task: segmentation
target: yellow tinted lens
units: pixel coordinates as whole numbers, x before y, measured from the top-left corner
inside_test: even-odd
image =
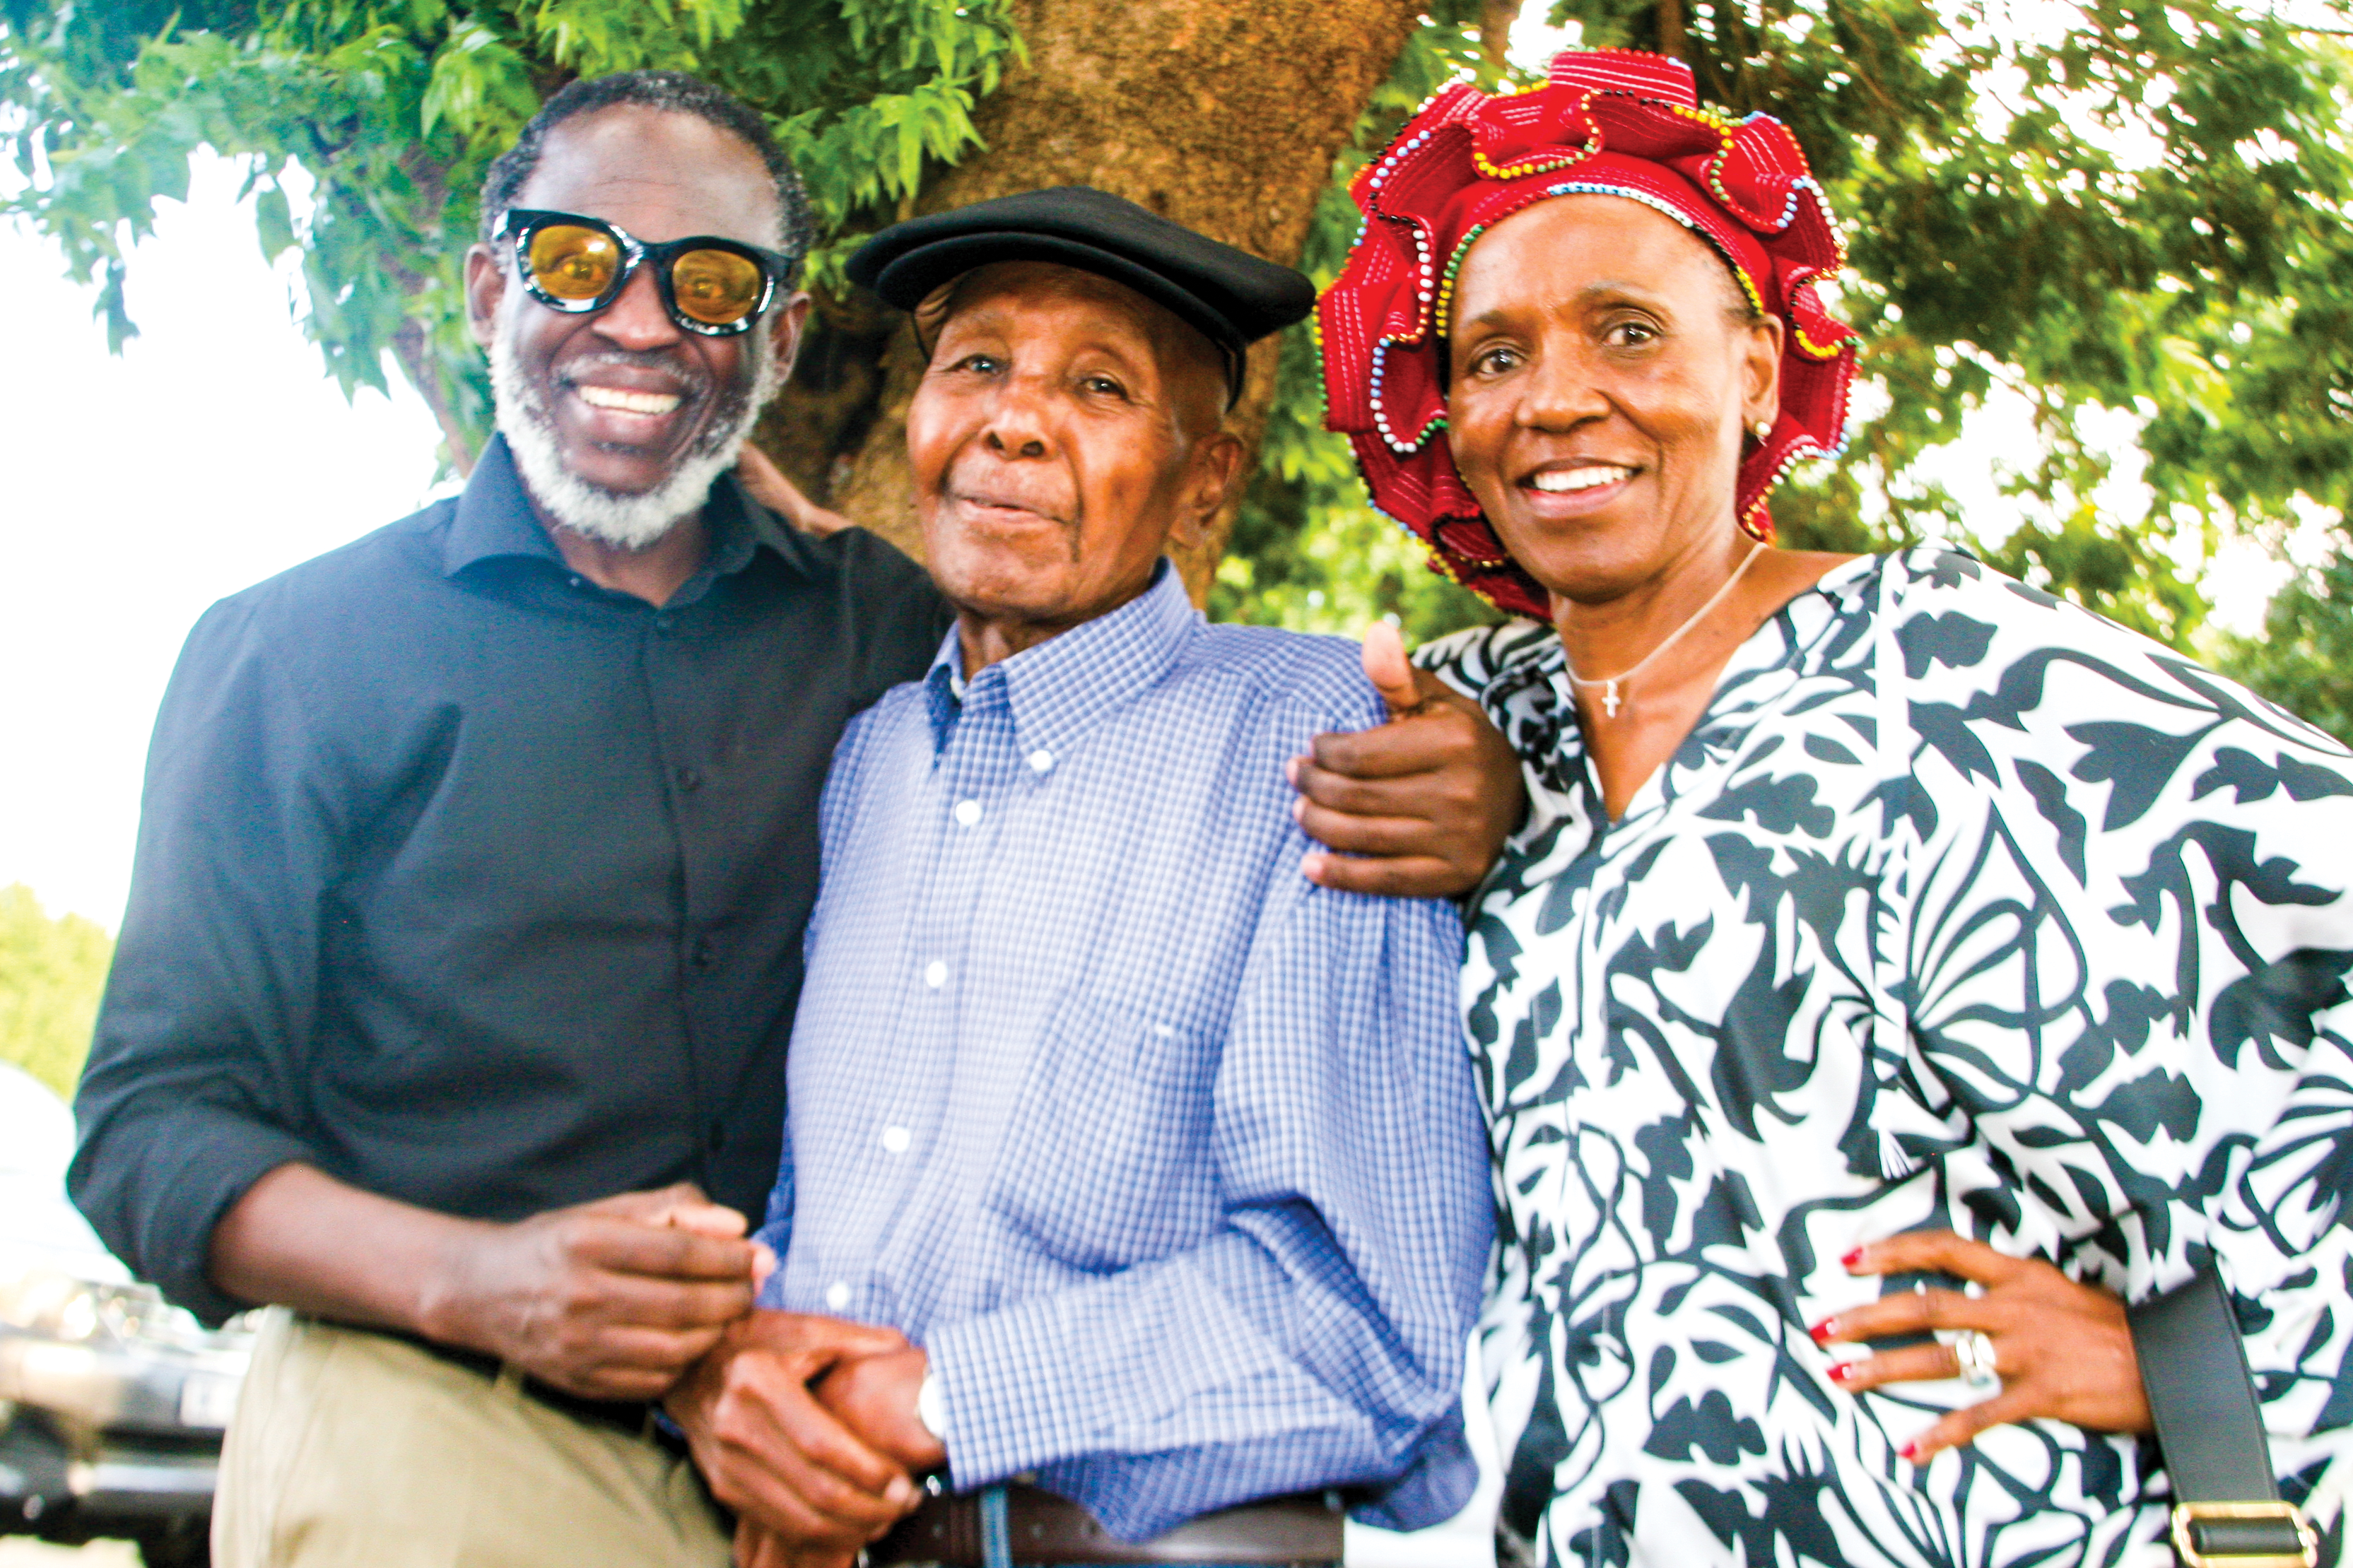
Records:
[[[598,298],[610,285],[621,262],[620,247],[611,237],[595,229],[569,224],[547,226],[533,235],[529,254],[534,279],[547,293],[564,300],[586,300]]]
[[[676,260],[671,272],[672,292],[679,310],[693,320],[710,325],[729,325],[741,321],[758,306],[763,289],[763,270],[751,259],[729,251],[696,250],[685,253]]]

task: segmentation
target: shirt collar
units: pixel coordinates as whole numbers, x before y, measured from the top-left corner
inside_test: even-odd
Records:
[[[480,562],[498,558],[539,559],[566,571],[562,555],[533,513],[521,477],[503,435],[494,435],[477,462],[459,498],[454,521],[444,540],[444,574],[453,576]],[[804,575],[809,569],[808,542],[748,500],[730,469],[713,481],[702,511],[712,544],[699,580],[727,576],[744,569],[763,545]],[[682,589],[681,601],[696,595]]]
[[[943,747],[961,709],[1002,703],[1011,708],[1018,747],[1025,755],[1058,756],[1105,714],[1157,683],[1165,676],[1200,619],[1171,563],[1163,557],[1145,593],[1118,608],[987,668],[967,682],[962,679],[959,630],[951,627],[924,679],[935,749]]]

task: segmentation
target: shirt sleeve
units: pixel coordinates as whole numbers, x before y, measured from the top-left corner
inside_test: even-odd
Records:
[[[1873,1119],[1915,1149],[1936,1148],[1958,1226],[2012,1253],[2040,1254],[2136,1301],[2178,1286],[2211,1258],[2232,1292],[2285,1490],[2302,1498],[2331,1459],[2353,1453],[2353,1315],[2343,1310],[2353,1267],[2342,1205],[2353,1181],[2353,892],[2338,847],[2353,840],[2353,760],[2335,742],[2216,676],[2072,607],[2027,608],[2028,590],[1936,595],[1903,626],[1917,784],[1905,937],[1920,1072],[1912,1096]]]
[[[213,1324],[248,1306],[218,1290],[206,1274],[211,1234],[218,1219],[260,1175],[282,1163],[318,1158],[301,1132],[299,1043],[308,1037],[315,1003],[320,913],[335,838],[312,767],[311,733],[283,665],[257,635],[249,598],[219,604],[192,631],[163,702],[151,747],[130,899],[77,1103],[80,1142],[68,1178],[72,1196],[102,1239],[135,1272]]]
[[[1041,1483],[1086,1505],[1116,1534],[1141,1539],[1203,1511],[1303,1489],[1357,1484],[1378,1494],[1359,1518],[1414,1529],[1457,1512],[1476,1479],[1460,1427],[1461,1367],[1492,1233],[1484,1140],[1454,1005],[1460,925],[1446,904],[1378,900],[1318,889],[1279,872],[1258,925],[1216,1076],[1211,1141],[1223,1201],[1223,1226],[1198,1247],[937,1330],[925,1345],[944,1385],[952,1475],[965,1489],[1035,1469]],[[1304,840],[1287,844],[1280,865],[1296,866]]]

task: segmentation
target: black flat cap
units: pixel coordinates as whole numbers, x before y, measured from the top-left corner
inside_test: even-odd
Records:
[[[1087,186],[1063,186],[1001,197],[897,224],[874,236],[850,258],[847,275],[897,308],[912,310],[942,284],[981,266],[1011,259],[1053,262],[1108,278],[1166,307],[1224,351],[1235,383],[1248,344],[1302,320],[1314,306],[1314,288],[1303,274],[1207,237],[1124,199]]]

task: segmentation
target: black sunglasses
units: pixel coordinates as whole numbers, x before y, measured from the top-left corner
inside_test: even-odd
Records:
[[[665,310],[680,328],[703,336],[729,336],[747,332],[792,279],[797,260],[780,253],[731,239],[705,236],[647,244],[605,220],[575,214],[533,209],[511,209],[502,216],[494,238],[512,239],[516,273],[534,300],[564,314],[601,311],[616,300],[641,265],[650,260]]]

